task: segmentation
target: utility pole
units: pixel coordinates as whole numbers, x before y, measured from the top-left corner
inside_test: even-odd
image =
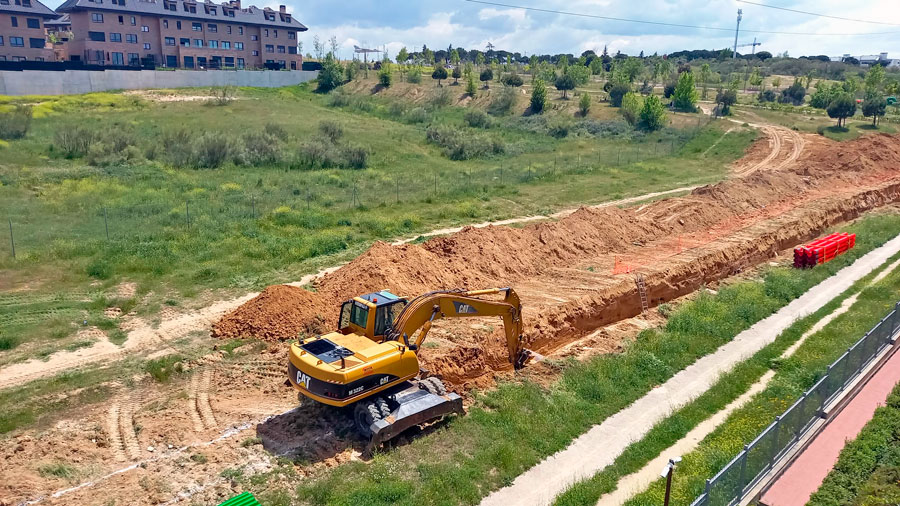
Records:
[[[734,44],[733,53],[733,58],[736,58],[736,52],[739,33],[739,28],[742,17],[742,9],[738,9],[737,18],[737,22],[736,27]]]

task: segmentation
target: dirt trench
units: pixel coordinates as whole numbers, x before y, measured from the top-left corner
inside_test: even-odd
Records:
[[[644,273],[651,306],[672,299],[772,257],[776,252],[816,236],[828,227],[899,199],[894,179],[900,176],[900,144],[897,137],[878,135],[838,144],[815,141],[789,169],[766,171],[696,189],[688,196],[663,200],[636,208],[582,209],[558,221],[519,228],[498,227],[470,228],[417,245],[377,243],[354,261],[317,281],[315,293],[292,287],[293,318],[284,319],[285,308],[256,300],[228,315],[214,326],[213,334],[220,337],[250,336],[271,339],[289,339],[334,319],[339,303],[355,295],[386,288],[402,295],[416,295],[433,289],[515,286],[524,300],[528,347],[545,353],[578,339],[601,326],[638,314],[642,310],[632,271]],[[480,331],[450,323],[454,333],[420,356],[424,366],[457,388],[484,384],[494,373],[508,369],[505,346],[498,330]],[[275,300],[274,292],[285,292],[285,287],[260,295]],[[618,264],[623,257],[627,263],[624,273]]]

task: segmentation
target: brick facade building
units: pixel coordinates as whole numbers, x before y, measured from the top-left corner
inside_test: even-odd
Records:
[[[36,0],[0,0],[0,61],[54,61],[54,53],[50,45],[48,45],[44,22],[59,17],[59,15]]]
[[[298,49],[297,33],[307,29],[280,6],[279,11],[254,7],[242,8],[239,0],[233,0],[222,4],[187,0],[68,0],[56,10],[68,14],[73,36],[67,43],[67,52],[69,60],[102,65],[134,65],[150,63],[163,67],[194,68],[261,68],[268,64],[294,70],[301,69],[302,57]]]

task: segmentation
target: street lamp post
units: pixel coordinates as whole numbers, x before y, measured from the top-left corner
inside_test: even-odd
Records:
[[[662,477],[666,478],[666,487],[664,501],[664,506],[669,506],[670,496],[671,489],[672,477],[676,464],[682,461],[680,456],[670,459],[661,473]]]

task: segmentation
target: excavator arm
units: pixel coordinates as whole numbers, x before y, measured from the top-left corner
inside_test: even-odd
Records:
[[[523,328],[520,299],[511,287],[469,291],[438,291],[425,294],[415,298],[406,306],[393,323],[391,330],[386,335],[386,340],[394,340],[403,343],[416,352],[422,345],[435,320],[444,318],[498,316],[502,318],[510,361],[516,369],[523,367],[534,355],[523,346]],[[480,298],[484,295],[503,294],[503,301]]]

